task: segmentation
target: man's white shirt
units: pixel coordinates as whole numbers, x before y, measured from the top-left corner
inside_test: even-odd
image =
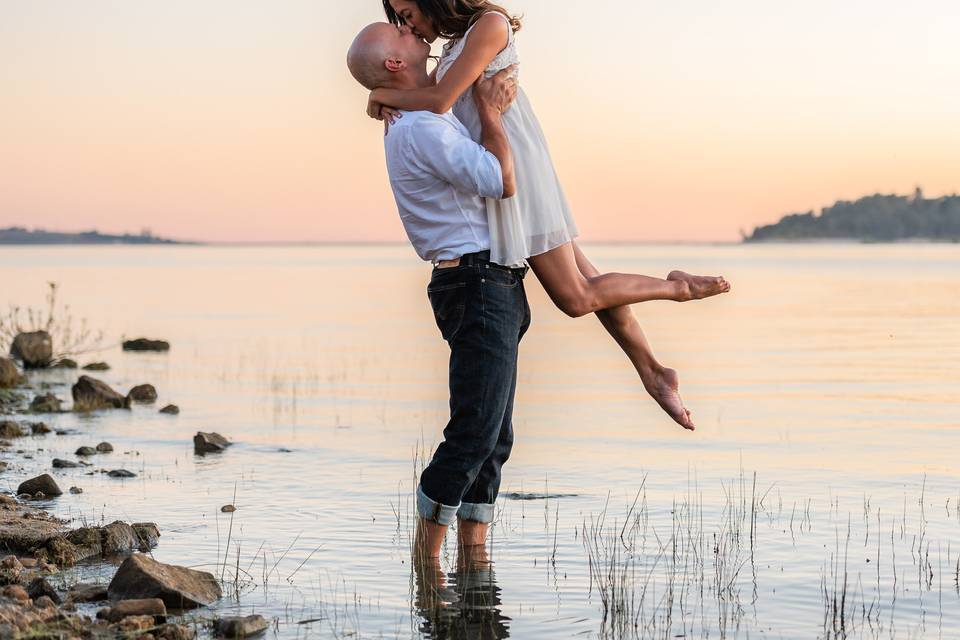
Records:
[[[391,185],[405,230],[418,255],[425,260],[433,262],[454,259],[466,254],[490,249],[485,198],[501,199],[503,192],[502,168],[496,157],[471,139],[468,131],[451,112],[440,115],[425,111],[403,112],[403,117],[390,127],[385,139],[386,162]]]

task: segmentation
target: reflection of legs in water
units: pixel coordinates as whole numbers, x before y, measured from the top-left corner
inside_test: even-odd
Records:
[[[420,631],[425,637],[433,639],[498,640],[509,638],[508,619],[501,612],[501,590],[497,585],[486,545],[458,545],[456,561],[456,571],[445,576],[438,559],[424,556],[415,556],[416,598],[414,603],[421,618]]]
[[[662,365],[657,361],[641,328],[629,306],[620,306],[596,312],[597,317],[607,331],[614,339],[629,358],[637,371],[646,390],[668,415],[684,428],[692,430],[694,426],[690,413],[684,406],[679,394],[677,372]],[[577,266],[585,278],[594,278],[600,273],[583,253],[577,244],[573,243]]]

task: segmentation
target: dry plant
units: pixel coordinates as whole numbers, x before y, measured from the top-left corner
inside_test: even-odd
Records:
[[[73,316],[69,305],[58,304],[58,284],[49,281],[45,307],[41,308],[11,306],[5,315],[0,316],[0,346],[7,352],[18,334],[28,332],[45,331],[50,334],[54,346],[53,363],[68,357],[100,350],[104,339],[104,331],[95,331],[90,328],[86,318],[77,319]]]

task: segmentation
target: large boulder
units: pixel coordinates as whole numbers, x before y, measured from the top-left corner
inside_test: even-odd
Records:
[[[127,558],[118,569],[108,587],[109,597],[114,600],[152,598],[160,598],[170,609],[188,609],[212,604],[222,596],[222,591],[215,577],[210,573],[158,562],[143,554],[137,553]]]
[[[205,432],[198,432],[194,437],[195,453],[200,454],[223,452],[231,444],[228,440],[218,433],[214,432],[209,433]]]
[[[152,403],[156,401],[158,396],[156,389],[151,384],[142,384],[134,387],[130,390],[127,396],[128,403],[132,402],[143,403]]]
[[[169,351],[171,345],[167,342],[162,340],[155,340],[144,338],[124,341],[122,347],[124,351],[143,351],[164,352]]]
[[[42,493],[46,496],[59,496],[63,493],[51,475],[47,474],[41,475],[27,480],[20,484],[17,490],[17,494],[27,494],[34,495],[38,493]]]
[[[34,413],[59,413],[61,410],[61,402],[53,393],[47,393],[45,394],[36,396],[30,404],[30,411]]]
[[[73,385],[72,392],[75,408],[81,410],[92,410],[108,408],[127,408],[127,402],[125,397],[117,392],[100,380],[85,375],[80,377],[77,383]]]
[[[52,338],[47,331],[36,331],[17,334],[11,346],[10,354],[13,358],[21,361],[26,369],[49,367],[53,358]]]
[[[0,357],[0,388],[11,388],[15,386],[19,383],[20,375],[16,364],[8,358]]]

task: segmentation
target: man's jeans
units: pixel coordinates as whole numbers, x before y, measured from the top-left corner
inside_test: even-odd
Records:
[[[421,476],[417,499],[419,515],[443,525],[450,524],[455,517],[483,523],[493,522],[493,506],[499,493],[502,467],[509,457],[513,443],[512,412],[517,376],[518,345],[530,323],[530,312],[523,284],[525,269],[511,269],[488,262],[486,252],[465,256],[458,268],[434,269],[428,293],[438,327],[451,349],[449,368],[450,400],[450,419],[443,433],[444,439]]]

